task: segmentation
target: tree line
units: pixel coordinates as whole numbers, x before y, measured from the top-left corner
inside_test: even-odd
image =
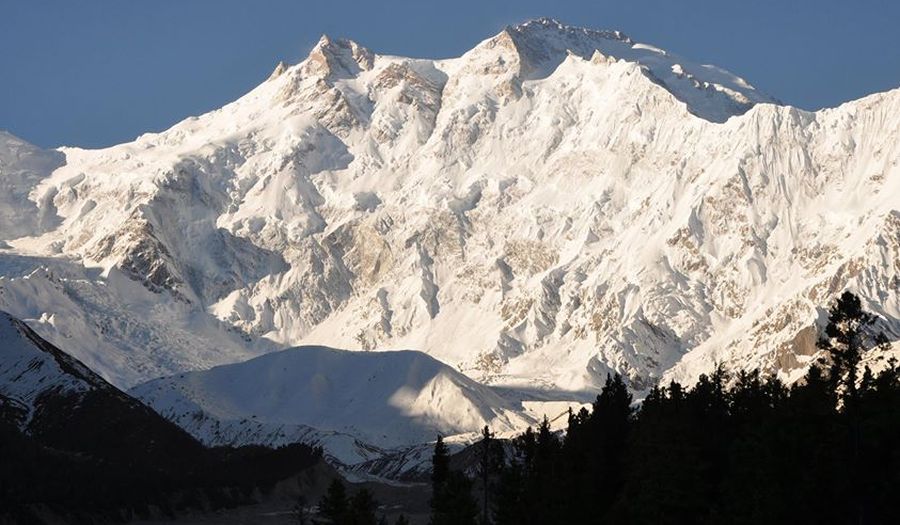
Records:
[[[330,484],[325,495],[321,499],[316,508],[317,519],[313,519],[313,514],[305,506],[305,501],[301,500],[295,508],[295,521],[301,525],[325,523],[336,525],[389,525],[387,517],[383,514],[378,513],[378,503],[371,492],[365,488],[358,489],[351,495],[340,478],[336,478]],[[397,525],[409,525],[409,520],[401,513],[393,523]]]
[[[637,409],[622,377],[610,376],[590,409],[570,412],[564,436],[552,431],[547,421],[513,439],[512,447],[502,447],[486,427],[478,447],[479,460],[473,476],[449,468],[447,446],[438,438],[433,454],[431,525],[497,524],[502,525],[603,524],[877,524],[900,523],[900,378],[896,361],[891,359],[878,374],[862,364],[866,352],[874,348],[886,349],[887,339],[875,329],[876,317],[862,309],[859,297],[845,292],[829,311],[829,320],[817,344],[822,356],[795,385],[787,386],[776,377],[753,371],[739,371],[732,375],[720,367],[688,388],[676,382],[652,388]]]

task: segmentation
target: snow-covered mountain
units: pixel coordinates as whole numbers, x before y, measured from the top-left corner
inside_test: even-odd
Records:
[[[212,445],[235,445],[253,443],[277,446],[300,441],[322,446],[331,458],[347,466],[390,455],[394,451],[432,441],[438,433],[462,440],[487,424],[498,432],[512,432],[537,422],[522,409],[493,391],[423,353],[411,351],[376,352],[349,352],[320,347],[301,347],[272,353],[244,362],[154,380],[136,387],[129,392],[205,443]]]
[[[18,198],[4,197],[0,223],[0,304],[117,385],[126,388],[152,378],[246,359],[280,348],[308,343],[367,350],[415,348],[492,385],[580,392],[595,388],[608,371],[621,371],[638,391],[661,377],[690,378],[716,364],[761,368],[795,378],[810,360],[818,309],[847,287],[861,295],[894,337],[900,332],[900,91],[895,90],[815,113],[784,106],[728,71],[690,61],[616,33],[577,29],[545,18],[505,29],[456,59],[432,60],[379,55],[354,42],[323,37],[301,64],[279,66],[261,86],[223,108],[122,145],[100,150],[39,151],[7,135],[0,136],[0,177]]]
[[[152,457],[158,468],[167,467],[204,450],[199,442],[140,402],[118,390],[71,356],[44,340],[26,325],[5,312],[0,311],[0,426],[4,431],[12,429],[24,439],[56,450],[58,457],[75,451],[80,462],[88,462],[94,453],[107,460],[120,461],[125,458],[137,465]]]
[[[13,424],[21,430],[27,430],[35,420],[36,414],[44,409],[44,404],[60,398],[79,398],[94,390],[115,390],[98,376],[67,354],[47,343],[25,324],[4,312],[0,312],[0,411],[3,415],[3,420]]]

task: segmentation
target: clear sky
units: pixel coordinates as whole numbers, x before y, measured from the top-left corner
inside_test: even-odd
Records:
[[[509,24],[548,15],[571,25],[621,30],[637,41],[650,43],[699,62],[713,63],[739,74],[759,88],[792,105],[813,110],[900,86],[900,2],[893,0],[632,0],[400,1],[152,0],[0,0],[0,127],[41,146],[74,145],[97,147],[129,140],[144,132],[162,130],[187,116],[203,113],[235,99],[265,79],[280,58],[294,63],[303,58],[321,34],[352,38],[375,52],[420,57],[455,57]]]

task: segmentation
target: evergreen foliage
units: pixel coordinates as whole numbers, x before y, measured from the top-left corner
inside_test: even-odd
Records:
[[[375,525],[380,522],[376,514],[378,504],[373,495],[368,489],[363,488],[355,492],[352,496],[348,496],[345,484],[337,477],[330,484],[318,507],[320,517],[324,518],[327,523],[335,525]],[[383,515],[380,521],[384,521]]]
[[[513,442],[514,455],[501,469],[494,485],[493,516],[495,524],[776,524],[780,523],[855,524],[900,524],[900,508],[894,496],[900,486],[900,374],[893,360],[877,375],[867,367],[866,351],[886,344],[886,338],[875,330],[876,318],[863,310],[857,297],[846,292],[829,311],[829,320],[818,346],[826,355],[792,388],[757,371],[728,374],[721,368],[701,377],[690,389],[675,382],[652,388],[636,411],[622,377],[609,377],[591,409],[570,413],[564,438],[551,431],[546,419],[537,430],[528,429]]]
[[[349,504],[345,486],[341,480],[336,478],[330,483],[326,493],[322,498],[318,505],[320,515],[335,524],[347,521],[349,510]]]
[[[480,486],[481,496],[481,524],[486,525],[491,523],[492,500],[495,482],[504,461],[502,444],[496,440],[494,434],[487,425],[482,430],[482,438],[478,445],[477,478]]]
[[[378,505],[371,492],[366,489],[361,489],[354,494],[350,501],[348,525],[376,525],[377,521],[376,512]]]
[[[431,514],[430,525],[474,525],[479,511],[478,506],[472,494],[472,482],[463,472],[450,469],[448,449],[439,435],[434,448],[433,459]]]

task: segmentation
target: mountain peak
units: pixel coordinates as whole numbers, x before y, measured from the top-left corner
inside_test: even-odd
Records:
[[[346,347],[423,349],[454,366],[489,378],[585,389],[613,370],[645,385],[705,342],[725,353],[749,340],[747,327],[772,321],[766,312],[790,301],[794,325],[747,348],[789,341],[806,317],[806,283],[848,283],[853,272],[831,273],[842,258],[859,255],[867,229],[843,227],[896,208],[896,115],[900,98],[885,94],[814,114],[767,106],[718,126],[766,97],[723,70],[692,62],[616,33],[572,28],[548,18],[511,26],[458,59],[437,60],[378,57],[352,41],[323,37],[303,63],[233,104],[131,143],[102,150],[61,150],[56,168],[0,146],[0,177],[22,176],[0,214],[1,308],[34,322],[35,328],[123,387],[160,375],[245,359],[276,347],[323,341]],[[871,262],[871,274],[888,283],[896,275]],[[843,197],[859,188],[863,201]],[[317,65],[328,78],[306,73]],[[890,252],[870,261],[895,260]],[[331,78],[358,72],[350,81]]]
[[[353,77],[361,71],[372,69],[374,61],[374,54],[366,48],[349,39],[333,39],[327,35],[323,34],[306,59],[306,66],[307,72],[333,78],[346,78]]]
[[[758,91],[743,79],[723,69],[690,61],[655,46],[636,42],[620,31],[591,29],[567,25],[555,19],[544,17],[505,27],[501,32],[478,45],[472,57],[481,65],[474,70],[504,73],[511,72],[520,81],[537,80],[549,77],[567,57],[574,56],[598,64],[622,60],[639,65],[651,83],[661,86],[686,105],[691,113],[708,121],[723,122],[733,116],[742,114],[759,102],[778,103],[775,99]],[[597,52],[605,59],[598,61]]]
[[[600,38],[624,42],[632,43],[631,39],[621,31],[609,30],[600,30],[568,25],[556,19],[545,17],[535,18],[513,26],[507,26],[506,30],[519,35],[544,39],[557,37],[563,35],[568,38],[580,38],[595,39]]]
[[[269,80],[275,79],[281,75],[287,70],[289,66],[283,61],[279,61],[272,73],[270,75],[268,79]]]

